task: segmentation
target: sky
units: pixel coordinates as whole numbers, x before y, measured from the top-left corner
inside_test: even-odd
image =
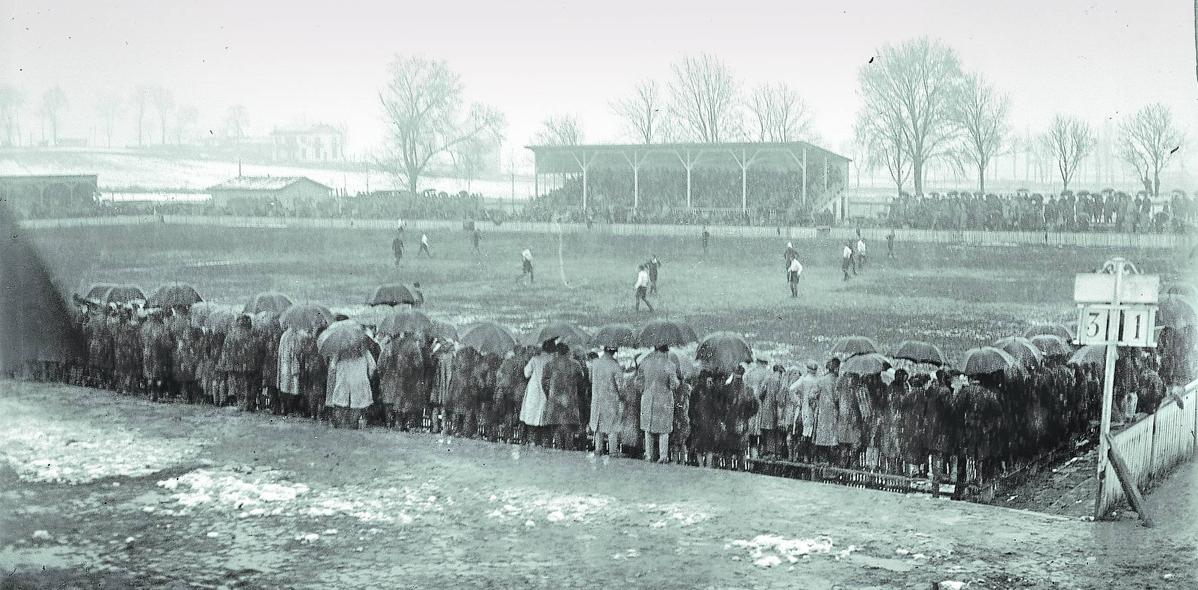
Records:
[[[367,156],[379,146],[383,136],[378,94],[393,56],[416,54],[443,59],[461,76],[468,100],[485,102],[505,113],[508,123],[504,150],[526,163],[523,150],[548,114],[572,114],[580,119],[589,143],[629,140],[609,105],[644,78],[669,79],[671,61],[703,51],[722,57],[746,88],[778,80],[794,86],[812,109],[816,134],[831,149],[846,150],[859,103],[857,73],[881,45],[925,35],[940,38],[958,52],[966,69],[982,73],[1012,98],[1011,122],[1016,132],[1039,131],[1057,113],[1077,115],[1100,127],[1156,100],[1167,104],[1190,136],[1198,137],[1193,5],[1177,0],[1111,2],[1023,0],[972,2],[926,0],[829,2],[665,0],[425,2],[306,2],[194,0],[65,1],[0,0],[0,82],[18,85],[26,93],[25,129],[35,127],[38,96],[54,84],[62,86],[70,100],[60,135],[88,138],[93,131],[96,100],[105,93],[128,97],[134,84],[160,84],[172,90],[176,103],[198,107],[201,127],[216,128],[229,104],[246,105],[252,134],[267,134],[274,126],[320,121],[345,126],[352,155]],[[132,117],[128,116],[117,141],[134,141]]]

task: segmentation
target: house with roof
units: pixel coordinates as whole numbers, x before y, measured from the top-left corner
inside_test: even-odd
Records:
[[[277,128],[271,134],[273,149],[273,160],[277,162],[298,162],[303,163],[344,161],[344,150],[345,136],[341,130],[327,123],[295,127]]]
[[[208,188],[212,204],[219,208],[242,210],[276,209],[293,210],[333,196],[332,188],[305,177],[240,176]]]

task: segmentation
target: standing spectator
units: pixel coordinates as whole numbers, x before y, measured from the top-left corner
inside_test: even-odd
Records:
[[[647,294],[650,283],[650,278],[645,265],[643,264],[638,266],[638,273],[636,281],[634,285],[635,293],[635,298],[634,302],[636,311],[639,311],[642,300],[650,312],[654,311],[653,307],[647,300]]]
[[[429,243],[427,234],[422,234],[420,248],[417,254],[418,257],[422,253],[427,255],[431,259],[431,252],[429,248]]]
[[[796,256],[790,260],[787,276],[788,274],[788,281],[792,298],[798,298],[798,291],[799,279],[803,269],[803,267]]]
[[[760,452],[768,456],[780,456],[784,446],[784,437],[779,435],[785,430],[780,430],[781,417],[785,411],[786,402],[784,393],[783,378],[786,369],[780,364],[776,364],[761,385],[758,397],[760,406],[757,417],[760,434]]]
[[[152,401],[158,401],[159,397],[169,391],[168,383],[172,372],[171,365],[174,343],[165,324],[162,310],[154,310],[143,325],[140,332],[142,344],[143,376],[150,392]]]
[[[790,412],[786,419],[791,429],[791,441],[789,447],[790,460],[809,460],[810,442],[815,433],[814,411],[817,391],[816,386],[818,379],[818,365],[816,361],[811,360],[806,363],[806,373],[797,379],[789,388],[790,400],[789,404]]]
[[[771,374],[767,359],[758,358],[753,366],[744,373],[743,381],[745,392],[751,397],[758,402],[759,409],[764,395],[764,383]],[[760,411],[749,417],[746,426],[747,458],[757,459],[760,446],[761,430]]]
[[[600,456],[603,452],[605,435],[607,440],[608,455],[618,458],[621,454],[620,437],[624,399],[624,371],[614,357],[618,349],[614,347],[604,347],[602,355],[592,361],[590,369],[591,383],[591,407],[588,427],[594,433],[595,453]]]
[[[839,375],[840,360],[834,357],[825,364],[826,374],[819,378],[814,387],[813,443],[816,448],[817,460],[830,463],[834,459],[835,451],[839,444],[838,436],[839,406],[836,385]]]
[[[668,346],[660,346],[644,357],[638,365],[636,376],[636,387],[641,393],[640,416],[640,426],[644,434],[645,461],[653,461],[654,450],[653,437],[657,437],[658,463],[669,463],[669,436],[673,430],[675,398],[675,391],[681,383],[678,377],[678,365],[670,358]]]
[[[650,284],[649,287],[649,294],[655,295],[657,294],[658,270],[661,263],[654,253],[646,264],[646,267],[648,271]]]
[[[282,400],[282,409],[285,414],[293,414],[298,412],[299,406],[298,401],[301,393],[300,380],[301,373],[300,358],[301,345],[307,334],[305,330],[288,327],[283,333],[279,340],[277,356],[278,378],[277,388]]]
[[[312,334],[304,332],[298,346],[297,358],[299,365],[299,376],[300,396],[305,404],[308,417],[319,422],[324,411],[327,389],[329,367],[326,359],[319,353],[316,341],[323,328]]]
[[[242,411],[253,412],[257,410],[257,387],[260,381],[256,378],[259,368],[260,358],[257,339],[252,331],[252,321],[249,315],[239,315],[224,340],[219,361],[217,365],[217,370],[225,373],[228,392],[226,399],[235,399]]]
[[[558,342],[555,347],[555,353],[545,366],[542,375],[542,388],[546,398],[544,425],[555,427],[552,446],[569,450],[574,449],[574,438],[581,420],[580,395],[586,386],[586,376],[580,363],[571,356],[569,346],[563,342]]]
[[[173,376],[183,398],[188,403],[194,404],[199,401],[200,392],[197,383],[199,375],[198,365],[200,361],[204,337],[201,329],[189,327],[181,338],[176,340],[172,358],[172,366]]]
[[[517,278],[516,283],[520,283],[526,275],[529,279],[529,283],[531,284],[535,282],[535,278],[532,255],[530,249],[526,247],[521,253],[522,265],[522,274]]]
[[[543,444],[545,432],[544,428],[545,422],[546,396],[542,383],[545,367],[551,359],[556,347],[554,340],[548,340],[542,343],[541,353],[531,358],[524,367],[524,376],[528,380],[520,411],[520,421],[526,425],[529,433],[529,441],[538,446]]]
[[[334,409],[333,426],[338,427],[359,428],[363,411],[373,403],[373,397],[370,380],[376,368],[374,357],[366,347],[362,346],[342,352],[336,358],[333,364],[333,387],[326,404]]]

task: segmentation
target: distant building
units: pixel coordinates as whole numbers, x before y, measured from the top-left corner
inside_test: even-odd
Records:
[[[273,150],[273,159],[277,162],[334,162],[344,160],[344,133],[331,125],[319,124],[309,126],[277,129],[272,132]]]
[[[240,210],[280,209],[294,210],[331,197],[334,189],[304,177],[271,177],[241,176],[207,189],[216,207]]]
[[[76,213],[94,208],[98,191],[98,175],[46,175],[44,176],[0,176],[0,201],[22,217],[50,217],[61,214]]]

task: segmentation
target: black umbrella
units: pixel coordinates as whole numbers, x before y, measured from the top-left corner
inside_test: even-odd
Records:
[[[332,324],[320,334],[317,340],[318,351],[323,356],[332,357],[348,351],[364,347],[369,337],[358,323],[352,320],[342,320]]]
[[[1193,304],[1178,295],[1166,295],[1160,298],[1155,318],[1155,322],[1158,327],[1168,327],[1178,329],[1188,326],[1198,325],[1198,321]]]
[[[580,347],[590,347],[591,336],[583,330],[566,322],[555,322],[544,326],[532,334],[529,343],[538,345],[550,339],[556,339],[571,346]]]
[[[1058,336],[1047,334],[1042,334],[1031,337],[1031,342],[1046,356],[1065,356],[1073,353],[1073,348],[1069,345],[1067,341]]]
[[[326,307],[317,304],[307,303],[293,304],[285,310],[280,317],[280,322],[283,326],[299,330],[304,329],[314,331],[320,327],[331,325],[334,321],[334,314]]]
[[[703,339],[696,351],[696,359],[705,367],[711,370],[727,373],[733,372],[740,363],[752,362],[752,350],[748,343],[739,335],[729,332],[717,332],[708,335]]]
[[[110,289],[117,286],[116,284],[106,283],[97,283],[90,286],[83,297],[85,299],[100,302],[102,302],[105,295]]]
[[[1071,365],[1084,364],[1096,364],[1101,368],[1105,369],[1105,365],[1107,349],[1106,345],[1086,345],[1077,350],[1066,363]]]
[[[432,325],[427,334],[435,338],[446,340],[459,341],[460,337],[456,327],[448,322],[440,320],[432,320]]]
[[[1009,354],[1003,350],[992,347],[982,347],[968,350],[965,354],[962,364],[962,372],[968,375],[975,375],[984,374],[1007,370],[1016,365],[1017,361]]]
[[[367,301],[367,305],[389,305],[391,306],[403,304],[416,304],[418,300],[409,288],[402,284],[385,284],[376,288],[373,294]]]
[[[882,355],[875,353],[867,353],[852,356],[845,360],[840,366],[840,370],[842,374],[846,374],[851,373],[861,375],[877,374],[885,370],[887,366],[891,361]]]
[[[624,324],[609,324],[600,328],[592,340],[592,344],[597,347],[614,348],[627,347],[636,348],[642,345],[635,331],[631,326]]]
[[[1037,335],[1046,334],[1055,335],[1070,343],[1074,337],[1072,331],[1065,325],[1058,323],[1051,324],[1042,324],[1034,325],[1025,330],[1023,336],[1029,339]]]
[[[492,354],[502,357],[515,348],[517,344],[516,340],[508,329],[498,324],[491,322],[484,322],[471,327],[462,334],[460,341],[463,346],[470,347],[483,354]]]
[[[411,332],[432,335],[433,322],[425,313],[414,310],[400,310],[386,317],[377,325],[377,333],[387,335],[396,336],[406,332]]]
[[[281,293],[273,292],[263,292],[255,295],[246,305],[243,309],[243,313],[254,314],[266,311],[271,311],[277,313],[281,313],[293,305],[292,300],[287,296]]]
[[[639,340],[643,346],[654,348],[661,346],[683,346],[691,342],[697,342],[698,338],[693,329],[686,323],[662,319],[648,321],[639,331]]]
[[[163,308],[184,305],[192,305],[204,300],[195,289],[191,285],[184,283],[176,283],[159,287],[146,301],[147,307],[158,307]]]
[[[146,301],[146,296],[140,288],[132,285],[114,285],[106,291],[102,297],[101,301],[105,303],[115,303],[122,304],[137,300]]]
[[[850,356],[859,354],[876,353],[881,353],[881,349],[873,339],[861,336],[847,336],[839,339],[831,350],[832,354]]]
[[[895,350],[892,356],[897,359],[903,359],[918,363],[926,363],[941,366],[947,364],[946,358],[938,347],[930,343],[916,340],[908,340],[901,343]]]
[[[1042,361],[1042,354],[1039,348],[1029,339],[1022,337],[1007,337],[998,340],[994,343],[994,347],[1002,350],[1008,353],[1026,367],[1035,364],[1040,364]]]

